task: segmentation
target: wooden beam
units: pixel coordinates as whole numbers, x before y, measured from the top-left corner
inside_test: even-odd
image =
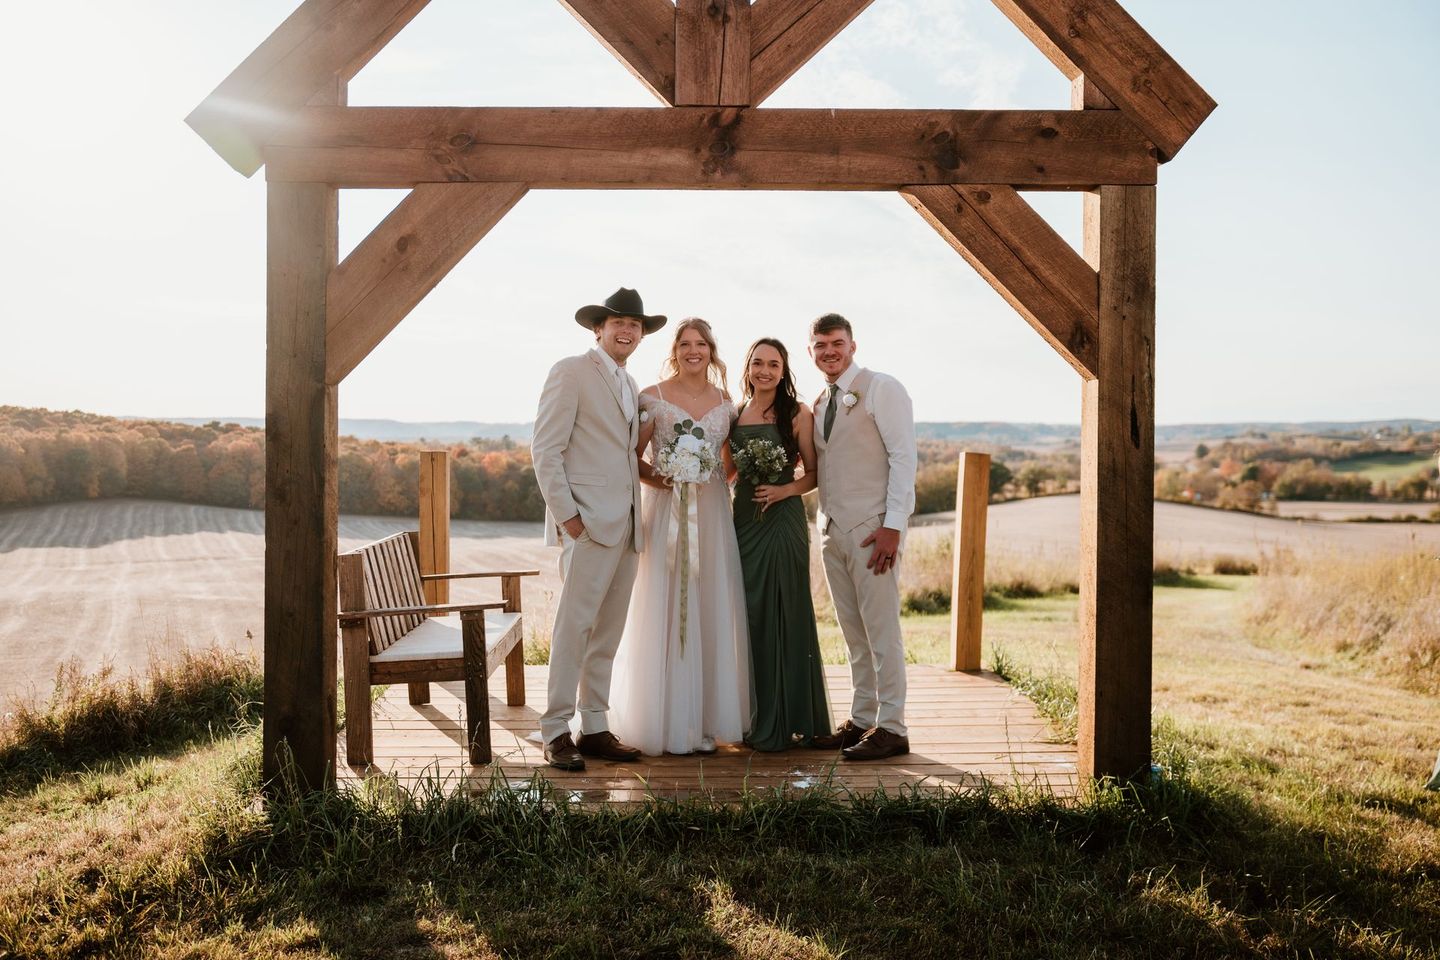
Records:
[[[719,105],[744,106],[750,103],[751,23],[751,0],[677,0],[675,11],[675,105]]]
[[[868,7],[872,0],[763,0],[754,9],[752,42],[751,83],[752,103],[759,105],[843,29]]]
[[[338,225],[336,191],[323,184],[271,183],[267,192],[267,233],[266,456],[263,777],[273,790],[291,769],[302,789],[317,789],[333,780],[336,743],[336,647],[337,459],[338,431],[336,387],[326,382],[326,281],[335,262]]]
[[[977,186],[910,186],[901,191],[909,203],[987,280],[1066,361],[1084,377],[1094,377],[1096,368],[1098,292],[1096,271],[1012,188],[1004,185]]]
[[[306,0],[186,118],[186,123],[235,169],[249,177],[264,163],[257,131],[283,122],[286,116],[332,85],[336,76],[347,82],[427,4],[428,0]]]
[[[675,6],[668,0],[560,0],[561,4],[585,26],[589,32],[663,103],[673,104],[675,99]]]
[[[981,669],[981,643],[983,619],[985,550],[991,457],[987,454],[965,451],[960,455],[956,497],[956,527],[953,557],[951,633],[952,643],[952,669],[956,671],[977,671]]]
[[[997,6],[1072,80],[1083,73],[1157,145],[1161,161],[1171,159],[1216,107],[1214,99],[1114,0],[994,0]]]
[[[418,185],[331,274],[328,288],[331,320],[327,332],[327,380],[338,385],[522,197],[527,188],[517,183],[426,183]]]
[[[1155,182],[1156,164],[1148,143],[1125,118],[1112,111],[778,110],[745,108],[306,108],[302,122],[276,129],[266,149],[270,179],[316,181],[355,187],[402,187],[424,182],[488,181],[554,188],[663,188],[896,189],[909,184],[1007,184],[1037,189],[1088,189],[1102,183],[1147,184]]]
[[[1106,186],[1085,198],[1085,253],[1098,271],[1100,292],[1098,376],[1083,383],[1081,477],[1081,549],[1079,721],[1079,771],[1084,776],[1128,778],[1147,771],[1151,754],[1152,606],[1155,324],[1155,188]]]

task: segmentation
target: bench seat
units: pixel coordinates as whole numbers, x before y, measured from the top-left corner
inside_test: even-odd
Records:
[[[463,658],[462,622],[459,614],[429,617],[382,651],[369,657],[372,678],[385,683],[434,679],[435,668],[425,666],[436,661],[455,661]],[[519,641],[522,624],[520,613],[488,610],[484,612],[485,635],[488,659],[493,661],[497,650],[510,648],[510,641]]]

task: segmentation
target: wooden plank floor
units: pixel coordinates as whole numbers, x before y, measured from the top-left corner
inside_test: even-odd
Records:
[[[492,677],[491,723],[494,761],[489,767],[470,767],[464,750],[463,689],[459,682],[431,685],[432,703],[420,707],[409,704],[405,684],[392,685],[374,705],[375,765],[367,769],[346,767],[343,731],[338,751],[341,782],[389,774],[408,786],[430,777],[449,787],[487,786],[498,776],[518,787],[539,773],[582,802],[635,803],[650,794],[677,799],[699,794],[732,800],[745,791],[804,790],[827,783],[859,793],[913,787],[928,791],[967,790],[985,781],[1006,785],[1023,784],[1068,797],[1076,788],[1075,745],[1055,742],[1050,726],[1036,712],[1033,704],[992,673],[952,673],[933,666],[910,665],[907,711],[912,753],[880,762],[857,763],[841,760],[837,753],[808,749],[766,754],[724,744],[714,755],[644,757],[632,765],[590,760],[585,771],[563,772],[544,764],[537,723],[546,701],[546,667],[526,667],[526,705],[512,707],[503,703],[503,669]],[[848,666],[825,667],[833,714],[837,721],[848,716],[851,690]]]

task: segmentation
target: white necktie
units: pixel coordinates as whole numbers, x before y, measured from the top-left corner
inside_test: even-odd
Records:
[[[617,367],[616,374],[622,410],[628,422],[633,421],[635,414],[634,400],[629,387],[628,378],[623,369]]]

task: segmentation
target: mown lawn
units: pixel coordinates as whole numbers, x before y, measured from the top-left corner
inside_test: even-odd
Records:
[[[176,683],[166,705],[90,695],[71,699],[102,719],[30,723],[0,749],[0,956],[311,957],[1153,957],[1425,957],[1440,948],[1440,803],[1420,788],[1439,743],[1436,702],[1370,673],[1364,660],[1298,651],[1244,623],[1255,589],[1248,578],[1202,577],[1199,587],[1156,590],[1156,775],[1136,788],[1098,790],[1075,804],[994,790],[945,800],[811,795],[758,798],[740,807],[657,802],[633,812],[579,810],[542,791],[500,788],[477,798],[398,794],[381,781],[366,792],[263,806],[258,801],[253,665],[214,661],[202,682]],[[986,614],[987,654],[1061,717],[1073,701],[1075,597],[1022,600]],[[947,617],[908,618],[911,655],[930,660],[943,648]],[[177,713],[178,696],[205,705],[178,723],[159,723],[146,712]],[[125,732],[116,749],[103,749],[105,728]]]
[[[1390,483],[1405,479],[1435,464],[1434,453],[1417,453],[1387,452],[1333,462],[1332,467],[1336,473],[1362,475],[1373,483],[1383,481]]]

